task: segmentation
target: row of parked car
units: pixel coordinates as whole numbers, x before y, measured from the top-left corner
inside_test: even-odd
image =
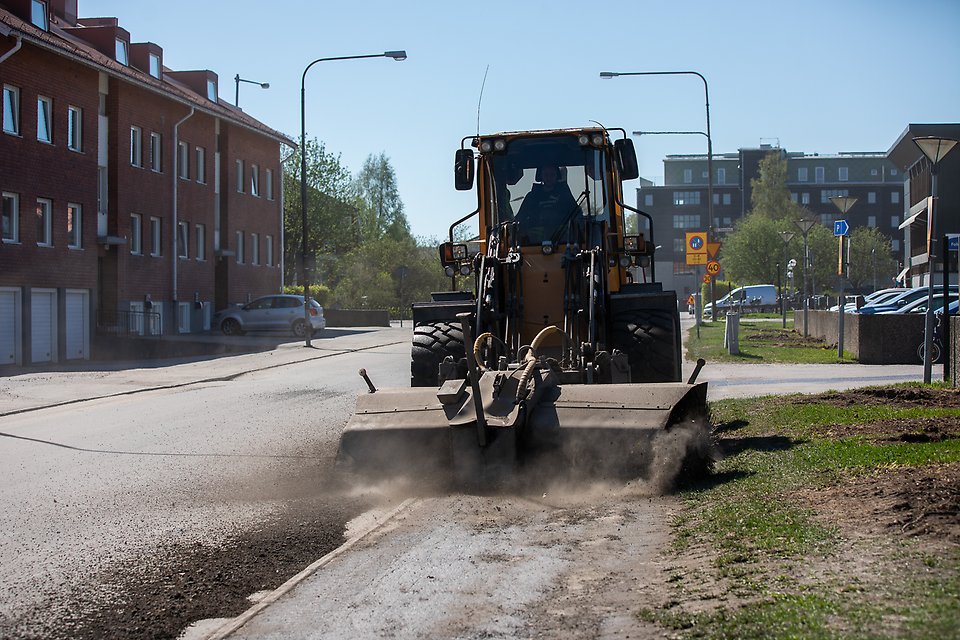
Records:
[[[928,298],[928,288],[924,286],[911,288],[892,288],[880,290],[863,297],[862,302],[848,302],[844,307],[844,312],[849,313],[874,314],[921,314],[927,312]],[[949,296],[952,301],[949,307],[949,313],[953,315],[957,314],[960,304],[957,300],[958,285],[950,285],[948,289]],[[932,304],[935,313],[941,313],[944,305],[942,286],[936,286],[934,293]],[[839,305],[835,305],[830,310],[839,312]]]

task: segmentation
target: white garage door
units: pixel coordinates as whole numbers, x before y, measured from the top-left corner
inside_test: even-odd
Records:
[[[52,362],[56,360],[56,290],[34,289],[31,293],[31,361],[35,363],[42,362]]]
[[[75,359],[89,359],[89,292],[82,290],[67,290],[65,298],[65,309],[66,335],[65,356],[66,360]]]
[[[20,354],[20,336],[21,328],[20,291],[16,289],[0,289],[0,365],[21,365]]]

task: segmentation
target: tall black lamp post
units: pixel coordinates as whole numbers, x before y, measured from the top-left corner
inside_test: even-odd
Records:
[[[254,84],[259,86],[263,89],[270,89],[270,83],[263,83],[255,81],[244,79],[237,74],[234,79],[235,81],[235,106],[239,106],[238,102],[239,100],[239,87],[241,82],[245,83]]]
[[[307,262],[309,257],[308,242],[307,185],[305,106],[305,81],[307,73],[314,65],[321,62],[370,58],[391,58],[398,61],[406,60],[407,56],[406,52],[402,50],[374,54],[320,58],[309,63],[303,71],[301,82],[301,136],[300,140],[301,164],[301,174],[300,178],[302,235],[301,242],[301,276],[303,280],[304,300],[304,319],[306,324],[305,347],[311,347],[310,299]]]
[[[706,78],[699,72],[689,70],[687,71],[654,71],[632,72],[601,72],[600,77],[606,79],[623,76],[689,75],[697,76],[703,82],[705,95],[707,152],[708,170],[708,241],[712,242],[716,241],[714,225],[713,208],[713,162],[708,83]],[[717,311],[715,299],[715,280],[711,279],[710,288],[712,312],[712,320],[717,321]]]
[[[935,214],[937,203],[938,171],[940,163],[945,155],[949,153],[958,142],[957,140],[936,136],[914,137],[913,142],[918,146],[931,165],[931,203],[928,215],[928,295],[924,337],[924,356],[923,360],[924,370],[924,383],[930,383],[932,374],[932,360],[931,355],[934,325],[934,310],[932,305],[934,289],[934,270],[935,258],[939,257],[946,262],[948,257],[947,246],[937,247],[940,238],[938,218]],[[943,285],[944,297],[945,327],[944,341],[945,352],[948,348],[949,328],[949,308],[948,283],[945,278]],[[945,377],[950,368],[945,365]]]
[[[847,257],[845,251],[845,245],[847,245],[847,236],[840,235],[839,240],[839,253],[838,266],[839,286],[838,309],[839,313],[838,326],[838,359],[843,359],[844,332],[845,302],[844,288],[848,270]],[[857,197],[845,196],[834,196],[829,199],[839,209],[845,218],[848,211],[857,201]]]

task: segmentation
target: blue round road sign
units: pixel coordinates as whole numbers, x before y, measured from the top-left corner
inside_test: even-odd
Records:
[[[700,236],[695,236],[690,239],[689,245],[692,249],[697,250],[701,249],[703,246],[703,240]]]

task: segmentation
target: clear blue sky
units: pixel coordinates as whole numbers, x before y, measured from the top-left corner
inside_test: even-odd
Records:
[[[599,71],[697,70],[709,81],[714,152],[718,154],[777,140],[787,150],[830,154],[842,151],[886,151],[909,122],[960,122],[960,38],[960,3],[955,0],[809,0],[791,3],[766,0],[659,2],[644,0],[599,2],[492,0],[477,3],[292,0],[165,0],[158,2],[119,0],[78,0],[81,17],[116,16],[135,42],[152,41],[163,47],[165,65],[176,70],[209,69],[219,74],[221,100],[234,101],[234,75],[271,84],[268,90],[242,83],[239,105],[250,114],[297,140],[300,131],[299,92],[302,69],[315,58],[406,50],[410,58],[403,62],[381,59],[319,63],[307,77],[307,133],[320,139],[355,173],[369,154],[385,151],[395,167],[406,211],[415,235],[442,237],[451,221],[474,209],[474,196],[453,189],[453,155],[462,137],[476,133],[478,97],[486,65],[490,65],[480,117],[480,132],[584,126],[592,120],[628,130],[705,130],[703,84],[694,76],[599,79]],[[637,141],[641,175],[662,183],[662,160],[667,154],[706,152],[701,136],[645,136]]]

